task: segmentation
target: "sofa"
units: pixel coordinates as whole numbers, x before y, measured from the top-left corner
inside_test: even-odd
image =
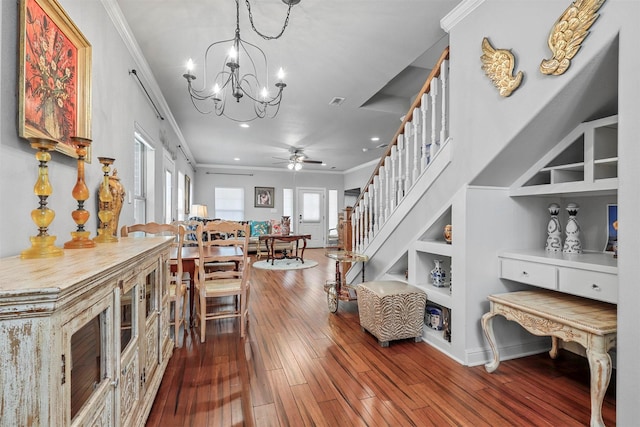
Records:
[[[264,242],[260,242],[259,238],[261,235],[274,234],[281,234],[281,221],[279,220],[272,219],[265,221],[258,221],[252,220],[248,221],[250,226],[249,253],[256,253],[259,260],[266,253],[266,247]],[[275,240],[275,249],[278,253],[284,250],[291,251],[293,248],[294,242],[284,242]]]
[[[277,234],[281,233],[281,220],[270,219],[272,220],[261,221],[251,220],[241,222],[250,224],[250,236],[248,246],[248,253],[257,253],[257,258],[260,259],[262,255],[266,255],[266,247],[264,242],[260,242],[258,238],[262,235],[271,234]],[[294,242],[284,242],[275,240],[275,249],[278,253],[284,250],[291,251],[294,246]],[[189,233],[191,231],[195,231],[195,226],[187,226],[187,233],[184,239],[188,242],[197,240],[193,232]],[[204,224],[218,219],[197,217],[191,217],[189,221],[198,221]]]

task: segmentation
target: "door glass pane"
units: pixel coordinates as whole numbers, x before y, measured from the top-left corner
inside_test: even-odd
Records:
[[[92,319],[73,334],[71,338],[71,387],[71,397],[70,401],[71,409],[71,418],[73,419],[81,408],[90,398],[94,390],[105,375],[102,343],[106,341],[106,337],[102,335],[106,333],[102,320],[106,315],[105,311]]]
[[[136,333],[136,323],[132,320],[137,318],[137,306],[135,303],[135,286],[121,296],[121,352],[123,352]]]
[[[157,308],[156,303],[157,299],[156,294],[157,290],[156,283],[156,274],[155,270],[146,275],[145,291],[146,303],[146,318],[149,318],[150,314],[154,313]]]
[[[319,222],[321,217],[320,216],[320,195],[317,193],[303,193],[303,221],[308,222]]]

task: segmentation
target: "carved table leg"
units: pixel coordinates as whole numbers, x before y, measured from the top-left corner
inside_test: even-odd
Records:
[[[602,405],[603,399],[609,384],[611,373],[611,359],[609,354],[600,349],[589,348],[587,353],[590,369],[591,382],[590,386],[591,390],[591,415],[590,426],[595,427],[604,426],[602,415]]]
[[[303,238],[303,245],[300,256],[301,263],[304,263],[304,252],[307,245],[307,239],[305,238]],[[296,254],[297,256],[298,243],[297,241],[296,244]]]
[[[549,352],[551,359],[556,359],[558,354],[559,348],[559,338],[555,336],[552,336],[552,346]]]
[[[495,338],[492,324],[493,318],[496,314],[492,310],[482,316],[482,325],[483,331],[487,339],[492,350],[493,356],[493,360],[485,365],[486,371],[490,373],[494,372],[498,367],[500,362],[498,349],[495,342]]]

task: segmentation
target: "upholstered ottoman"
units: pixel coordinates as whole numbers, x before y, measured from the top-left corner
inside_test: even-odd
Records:
[[[372,281],[361,283],[356,289],[361,328],[368,331],[377,338],[381,346],[387,347],[391,340],[414,338],[417,343],[421,340],[424,320],[424,315],[427,296],[425,292],[420,289],[400,281]]]

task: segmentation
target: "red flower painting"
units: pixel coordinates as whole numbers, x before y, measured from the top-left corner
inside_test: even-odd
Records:
[[[25,124],[38,130],[52,139],[70,145],[70,137],[76,135],[78,50],[35,0],[27,0],[25,15],[25,66],[24,75],[25,81],[24,110]]]

